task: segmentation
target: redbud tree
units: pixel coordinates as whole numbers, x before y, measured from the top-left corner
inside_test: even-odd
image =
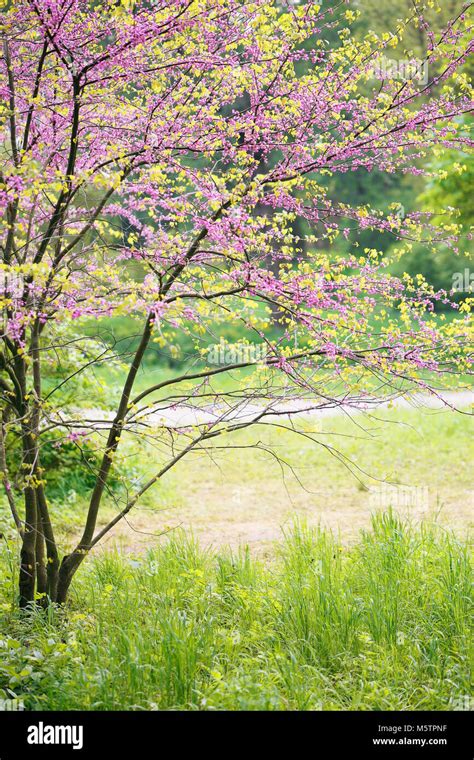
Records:
[[[427,26],[421,2],[385,32],[357,39],[350,30],[359,12],[344,2],[293,2],[270,0],[2,0],[0,207],[1,237],[0,467],[7,505],[20,537],[19,604],[65,602],[74,575],[84,558],[176,463],[245,427],[280,423],[298,431],[298,412],[419,391],[438,392],[446,376],[469,372],[467,301],[455,304],[457,316],[446,325],[437,317],[436,304],[450,302],[449,292],[435,292],[423,278],[391,277],[388,258],[359,244],[360,234],[369,229],[390,237],[395,259],[417,244],[457,248],[460,226],[449,212],[435,225],[427,212],[400,213],[399,207],[349,206],[329,193],[331,176],[354,171],[421,174],[427,158],[446,149],[464,151],[471,145],[464,118],[473,105],[464,65],[469,49],[468,7],[436,33]],[[59,443],[72,440],[80,450],[88,438],[99,455],[93,475],[86,516],[77,543],[61,555],[52,521],[43,446],[53,430]],[[111,521],[99,517],[113,477],[122,475],[117,457],[124,441],[141,437],[154,446],[159,464],[150,479],[130,482]],[[137,379],[152,350],[176,351],[184,338],[196,353],[180,374],[170,367],[161,382],[137,389]],[[208,346],[225,343],[227,327],[239,326],[244,344],[260,349],[218,364],[210,364]],[[115,397],[93,381],[104,365],[115,366],[121,389],[112,414],[97,424],[97,410],[110,409]],[[119,340],[95,339],[91,326],[112,325],[119,316],[131,331],[123,351]],[[424,58],[414,61],[404,45],[405,30],[421,29],[427,42]],[[245,384],[215,385],[218,376],[255,365]],[[380,77],[381,61],[393,56],[413,65]],[[170,424],[167,409],[195,410],[182,424]],[[349,253],[337,254],[340,240],[350,241]],[[81,399],[84,378],[92,379]]]

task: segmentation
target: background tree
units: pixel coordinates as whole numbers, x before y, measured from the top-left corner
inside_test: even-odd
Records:
[[[22,0],[6,6],[3,25],[2,127],[5,137],[1,166],[3,304],[0,463],[9,507],[21,538],[20,603],[25,607],[38,598],[64,603],[74,574],[87,554],[180,459],[215,446],[220,436],[251,425],[286,425],[289,414],[428,389],[437,390],[445,374],[468,371],[466,302],[459,307],[461,318],[441,327],[432,316],[434,304],[449,298],[420,279],[396,278],[387,273],[380,251],[354,244],[342,257],[321,250],[356,232],[375,229],[397,242],[399,256],[418,240],[454,246],[460,228],[452,221],[434,227],[425,213],[406,215],[333,199],[327,185],[335,174],[363,170],[420,174],[418,163],[437,144],[457,150],[472,144],[456,119],[471,108],[470,92],[451,84],[453,73],[465,62],[467,14],[461,14],[438,35],[427,35],[427,51],[437,76],[421,89],[416,79],[390,79],[370,85],[371,70],[379,57],[401,44],[405,30],[426,26],[418,4],[390,30],[355,41],[347,25],[354,17],[343,2],[322,9],[315,3],[221,0],[176,0],[172,3],[125,0],[98,4],[83,0]],[[45,452],[53,435],[77,446],[93,476],[87,515],[78,544],[60,558],[49,511]],[[129,484],[112,521],[98,528],[98,517],[116,467],[118,447],[130,436],[142,437],[155,447],[157,470],[147,481]],[[201,355],[201,366],[135,391],[139,371],[154,345],[172,345],[176,335],[184,335]],[[93,395],[96,367],[116,362],[123,384],[111,421],[100,419],[101,391]],[[137,338],[126,345],[93,339],[90,323],[122,315],[143,319]],[[228,324],[241,324],[249,348],[229,354],[222,343],[212,366],[207,352]],[[221,390],[212,384],[217,376],[247,366],[258,366],[249,386]],[[14,441],[20,442],[21,456],[13,484],[8,462]],[[76,410],[82,378],[89,378],[87,406]],[[305,253],[293,223],[298,217],[306,224]],[[277,311],[281,330],[275,335],[268,315]],[[325,31],[337,34],[341,44],[330,46]],[[93,447],[96,460],[84,454],[86,446]],[[176,408],[188,416],[173,419]]]

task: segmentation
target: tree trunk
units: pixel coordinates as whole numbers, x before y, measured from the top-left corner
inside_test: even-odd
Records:
[[[56,556],[54,559],[49,556],[47,562],[47,593],[48,597],[51,602],[56,602],[57,600],[58,577],[59,571],[59,559],[56,551]]]
[[[30,604],[34,602],[35,596],[36,570],[36,505],[34,490],[30,487],[25,488],[25,509],[26,515],[24,532],[20,556],[19,591],[19,602],[20,608],[25,608]]]
[[[41,519],[38,513],[38,518],[36,536],[35,558],[36,570],[36,594],[41,595],[40,600],[41,606],[46,607],[47,605],[47,574],[45,558],[45,542],[42,530]]]
[[[35,553],[33,549],[24,545],[21,550],[20,561],[19,592],[19,606],[23,609],[34,602],[35,590]]]
[[[46,501],[43,485],[40,484],[37,491],[37,502],[39,514],[41,521],[41,531],[44,539],[46,550],[46,574],[47,578],[46,587],[46,592],[50,602],[56,602],[58,580],[59,564],[59,556],[52,526]]]
[[[67,600],[69,589],[71,583],[74,575],[85,556],[87,552],[83,550],[82,554],[76,549],[73,553],[64,556],[59,569],[56,599],[58,604],[64,604]]]
[[[57,604],[62,605],[66,602],[68,594],[70,584],[72,579],[72,575],[70,575],[63,570],[63,565],[61,565],[58,576],[58,580],[56,596],[56,600]]]

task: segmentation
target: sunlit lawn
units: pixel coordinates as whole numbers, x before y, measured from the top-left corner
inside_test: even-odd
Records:
[[[435,520],[465,536],[472,519],[474,496],[472,480],[472,416],[449,411],[384,409],[369,417],[365,414],[305,419],[297,423],[305,437],[292,431],[266,424],[218,439],[219,448],[213,451],[196,451],[180,462],[153,488],[107,541],[106,548],[116,543],[125,548],[135,550],[154,545],[158,533],[180,525],[191,529],[204,544],[227,545],[249,544],[252,551],[271,553],[271,541],[280,536],[282,526],[297,513],[313,524],[320,524],[339,533],[343,541],[351,541],[361,527],[367,526],[372,512],[390,507],[400,514],[415,520]],[[155,472],[163,460],[154,447],[147,446],[138,450],[133,442],[128,442],[122,462],[139,480]],[[66,514],[81,512],[85,494],[77,494]],[[104,523],[114,513],[110,499],[101,518]],[[76,534],[72,522],[67,520],[68,533]]]

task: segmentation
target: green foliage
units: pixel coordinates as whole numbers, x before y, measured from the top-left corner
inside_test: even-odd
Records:
[[[79,437],[76,441],[54,432],[50,432],[42,435],[41,456],[42,476],[46,483],[48,494],[53,502],[74,503],[78,495],[85,496],[94,486],[100,464],[102,453],[92,438]],[[22,488],[21,441],[19,434],[11,443],[8,449],[8,466],[17,492]],[[124,477],[129,478],[135,475],[134,467],[127,464],[126,457],[117,457],[118,467],[112,473],[108,484],[111,492],[119,492]]]
[[[345,549],[330,534],[298,524],[286,534],[277,556],[267,566],[253,560],[245,550],[237,553],[202,551],[192,538],[179,535],[141,558],[108,553],[96,559],[81,575],[67,615],[52,612],[46,622],[34,614],[27,625],[6,601],[0,623],[3,656],[0,668],[0,690],[23,698],[27,708],[68,709],[436,709],[451,709],[470,692],[468,658],[471,573],[467,549],[451,535],[427,524],[416,529],[389,513],[375,516],[372,527],[353,548]],[[7,567],[1,581],[6,591],[13,581]],[[7,566],[7,549],[0,559]]]
[[[434,251],[429,244],[415,244],[411,253],[405,255],[393,269],[394,273],[400,275],[405,271],[412,275],[420,273],[437,289],[445,289],[449,291],[453,286],[455,273],[463,273],[465,269],[472,268],[471,242],[468,236],[474,222],[473,190],[474,186],[474,156],[451,150],[445,150],[440,157],[432,160],[428,167],[434,176],[426,185],[424,191],[418,196],[421,208],[434,214],[433,221],[438,224],[447,223],[449,214],[453,213],[453,221],[460,226],[460,236],[457,253],[447,247],[438,246]],[[463,300],[468,293],[462,292],[454,296],[454,300]],[[471,120],[466,122],[466,136],[472,124]]]
[[[474,182],[474,155],[450,150],[445,150],[440,158],[432,162],[430,168],[437,173],[437,177],[426,184],[426,188],[419,198],[427,210],[437,211],[439,221],[444,220],[446,208],[451,207],[456,209],[458,213],[457,221],[464,227],[466,232],[474,222],[474,202],[473,198]]]

